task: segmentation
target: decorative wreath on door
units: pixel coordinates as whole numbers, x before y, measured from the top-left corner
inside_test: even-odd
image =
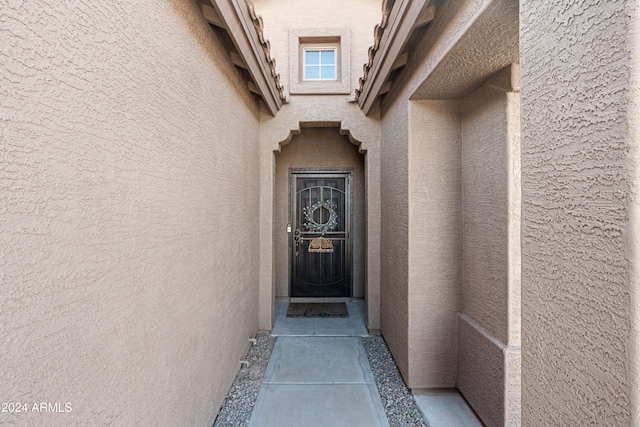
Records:
[[[305,219],[304,227],[309,231],[319,233],[322,235],[329,231],[333,231],[338,225],[338,221],[337,206],[328,200],[318,202],[308,207],[304,207],[303,211]],[[313,219],[314,213],[319,209],[326,209],[329,213],[329,219],[324,223],[318,223]]]

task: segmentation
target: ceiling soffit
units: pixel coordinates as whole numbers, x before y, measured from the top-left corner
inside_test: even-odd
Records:
[[[385,50],[385,38],[391,41],[386,44],[391,47],[393,38],[400,38],[396,45],[406,38],[406,32],[413,20],[412,14],[405,13],[404,21],[394,26],[394,15],[396,20],[402,16],[397,0],[386,18],[383,8],[382,34],[376,26],[376,42],[370,50],[369,61],[365,66],[363,77],[360,81],[360,90],[355,93],[363,112],[367,115],[376,99],[398,96],[399,91],[390,92],[392,88],[402,85],[411,99],[458,99],[470,94],[497,72],[519,61],[518,48],[519,35],[518,22],[518,3],[511,0],[468,0],[450,1],[431,0],[418,14],[404,47],[400,51],[396,48]],[[435,7],[439,10],[435,18]],[[394,34],[399,28],[400,34]]]
[[[440,58],[432,57],[427,53],[417,73],[423,77],[411,91],[411,99],[459,99],[472,93],[499,70],[519,62],[519,3],[512,0],[467,0],[458,8],[449,8],[442,16],[452,22],[468,22],[465,27],[453,25],[443,25],[433,34],[425,40],[425,49],[429,49],[436,37],[446,42]]]

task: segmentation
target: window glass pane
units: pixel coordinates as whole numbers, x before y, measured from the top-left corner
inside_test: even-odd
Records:
[[[321,78],[324,79],[334,79],[336,78],[335,73],[335,68],[332,64],[331,66],[322,66],[321,69]]]
[[[304,50],[304,80],[337,80],[336,59],[336,50],[334,49],[327,50],[318,48],[320,49],[312,50]]]
[[[331,65],[335,64],[335,51],[331,50],[326,50],[328,51],[322,51],[320,52],[321,56],[321,63],[324,65]]]
[[[320,77],[320,67],[316,66],[306,66],[305,69],[305,79],[310,80],[315,79],[319,79]]]
[[[318,51],[305,51],[305,64],[319,64],[320,58],[320,52]]]

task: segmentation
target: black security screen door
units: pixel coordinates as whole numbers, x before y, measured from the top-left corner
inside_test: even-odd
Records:
[[[351,175],[342,173],[291,173],[292,202],[292,272],[291,297],[350,297],[349,253],[350,199],[350,187]]]

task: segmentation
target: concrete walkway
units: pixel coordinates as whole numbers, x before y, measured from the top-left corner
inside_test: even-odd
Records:
[[[288,301],[276,301],[276,319],[271,335],[277,337],[249,423],[249,427],[316,426],[354,427],[390,426],[360,337],[368,336],[364,318],[364,301],[348,302],[349,318],[286,318]],[[483,426],[457,390],[413,396],[429,427],[476,427]]]
[[[389,426],[361,341],[359,337],[311,337],[278,337],[249,423],[249,427],[278,426]]]
[[[291,319],[286,317],[287,301],[278,301],[276,305],[276,320],[272,334],[278,337],[271,356],[257,400],[250,419],[249,427],[286,426],[338,426],[389,427],[387,419],[360,337],[368,335],[364,322],[363,302],[348,303],[350,318],[314,319]]]

